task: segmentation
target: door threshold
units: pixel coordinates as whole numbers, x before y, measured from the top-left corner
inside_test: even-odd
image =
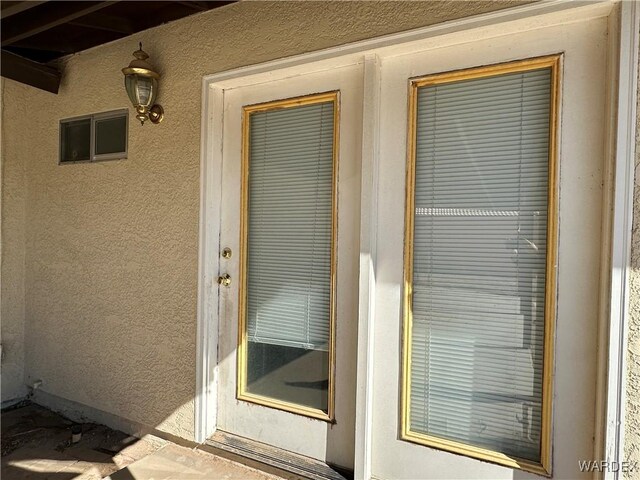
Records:
[[[200,448],[223,457],[291,480],[296,479],[327,480],[353,480],[353,473],[347,470],[329,465],[321,461],[291,452],[226,432],[217,430]]]

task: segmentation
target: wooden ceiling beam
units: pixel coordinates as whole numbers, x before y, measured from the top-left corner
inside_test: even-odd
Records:
[[[2,25],[1,40],[2,47],[6,46],[24,39],[33,36],[91,13],[102,9],[118,2],[114,1],[92,2],[77,2],[66,1],[62,2],[51,2],[34,11],[31,15],[23,15],[19,18],[15,18],[9,23]]]
[[[75,46],[73,42],[61,38],[52,40],[44,44],[40,42],[31,42],[29,38],[19,42],[11,45],[6,48],[7,50],[30,59],[29,52],[21,52],[19,49],[30,50],[40,52],[57,52],[62,56],[76,52]]]
[[[139,26],[142,30],[156,26],[164,23],[182,18],[191,14],[190,11],[199,11],[200,6],[203,2],[172,2],[155,2],[159,8],[154,14],[147,19],[141,20]],[[235,2],[235,0],[231,0],[227,1],[222,1],[214,2],[216,6],[208,6],[207,9],[211,9],[223,6]],[[198,3],[198,6],[192,4]]]
[[[176,3],[178,3],[194,10],[202,12],[203,11],[209,10],[210,8],[205,2],[199,1],[180,1]]]
[[[1,53],[0,71],[2,76],[49,92],[57,94],[60,83],[61,75],[55,68],[26,59],[3,49]]]
[[[0,11],[0,18],[4,19],[14,15],[25,11],[35,7],[44,3],[46,3],[46,0],[41,1],[37,1],[24,1],[8,2],[4,2]],[[5,7],[5,3],[7,4]]]
[[[95,15],[89,15],[75,19],[69,22],[69,24],[93,29],[128,35],[135,33],[136,29],[132,21],[128,18],[102,13]]]
[[[64,55],[84,50],[98,44],[106,43],[124,37],[121,33],[100,29],[92,30],[88,30],[79,27],[69,28],[65,34],[57,34],[53,31],[44,33],[36,37],[28,38],[24,39],[5,48],[11,51],[15,49],[29,49],[35,51],[48,52],[59,52]],[[32,58],[27,54],[16,50],[13,52],[28,58]]]

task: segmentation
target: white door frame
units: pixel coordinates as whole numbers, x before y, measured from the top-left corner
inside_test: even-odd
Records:
[[[360,280],[358,334],[358,358],[355,478],[371,478],[371,438],[373,333],[375,287],[377,214],[376,197],[378,173],[378,134],[381,61],[386,57],[520,31],[593,18],[609,17],[611,26],[617,25],[621,36],[609,35],[610,51],[615,59],[609,73],[609,153],[608,164],[610,184],[605,186],[605,203],[603,224],[611,226],[609,255],[602,256],[603,271],[600,351],[606,352],[599,357],[596,407],[600,417],[594,459],[622,461],[623,448],[624,402],[626,338],[629,295],[628,277],[633,204],[638,54],[638,26],[640,11],[635,1],[568,2],[563,0],[551,0],[466,18],[223,72],[204,77],[202,85],[201,155],[201,185],[197,330],[197,375],[195,405],[195,441],[202,443],[216,430],[217,375],[218,295],[216,281],[219,271],[219,227],[221,198],[222,134],[224,90],[357,63],[364,63],[364,103],[362,153]],[[618,479],[616,474],[606,478]]]
[[[611,235],[610,240],[609,282],[606,291],[609,295],[601,299],[608,321],[608,328],[602,329],[600,345],[602,354],[599,360],[604,371],[598,394],[605,398],[598,398],[600,406],[597,413],[601,415],[601,434],[596,440],[595,458],[622,465],[624,458],[624,445],[628,341],[628,323],[630,292],[629,281],[633,211],[636,130],[637,122],[638,60],[640,21],[640,7],[637,1],[622,1],[618,15],[610,15],[610,25],[617,25],[618,38],[610,38],[611,68],[609,73],[612,83],[617,89],[617,98],[612,94],[610,116],[611,120],[609,140],[610,155],[615,156],[615,167],[609,172],[614,188],[609,199],[613,211],[609,218]],[[619,471],[607,471],[602,476],[607,480],[617,480],[622,477]]]

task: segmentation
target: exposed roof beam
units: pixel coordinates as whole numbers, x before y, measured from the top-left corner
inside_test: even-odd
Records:
[[[21,57],[2,49],[0,69],[2,76],[52,93],[58,93],[61,75],[56,69]]]
[[[178,3],[194,10],[199,11],[205,11],[211,8],[207,6],[205,2],[197,1],[179,1]]]
[[[175,2],[171,1],[169,2],[156,2],[158,6],[162,6],[153,15],[139,21],[138,27],[141,30],[159,25],[167,22],[176,20],[190,14],[184,10],[198,8],[194,5],[188,6],[184,4],[185,2]],[[216,7],[220,7],[234,2],[236,0],[230,0],[228,1],[221,1],[215,2]],[[193,2],[187,2],[185,3],[195,3]],[[213,6],[208,9],[214,8]]]
[[[122,34],[101,29],[97,30],[84,30],[80,31],[74,28],[72,32],[65,34],[55,35],[52,33],[40,36],[27,38],[6,47],[5,48],[27,58],[32,58],[28,52],[23,52],[13,49],[28,49],[36,51],[51,52],[61,52],[61,55],[77,52],[96,45],[122,38]]]
[[[20,50],[29,50],[41,52],[47,52],[58,53],[61,55],[66,55],[74,52],[75,50],[72,43],[65,39],[57,38],[51,40],[45,45],[38,42],[31,42],[30,39],[26,39],[20,42],[11,45],[6,48],[10,52],[26,58],[30,58],[30,52]]]
[[[3,19],[30,9],[46,2],[46,0],[42,1],[18,1],[6,6],[3,5],[0,11],[0,18]]]
[[[88,14],[104,8],[117,2],[115,1],[93,2],[51,2],[47,5],[43,5],[40,9],[35,10],[32,14],[13,19],[12,22],[2,26],[1,43],[3,47],[19,41],[76,19]]]
[[[135,33],[136,30],[133,24],[129,18],[122,17],[101,13],[98,15],[90,15],[70,21],[69,24],[72,25],[101,30],[128,35]]]

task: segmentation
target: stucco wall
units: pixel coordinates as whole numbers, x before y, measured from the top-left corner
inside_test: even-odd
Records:
[[[638,100],[638,118],[636,134],[636,173],[635,178],[636,186],[634,192],[634,211],[631,256],[630,289],[631,287],[627,361],[628,370],[627,387],[625,446],[624,457],[626,461],[636,462],[640,469],[640,83],[639,81]],[[629,480],[638,478],[640,472],[629,472],[626,476]],[[638,73],[640,79],[640,67]]]
[[[1,174],[2,185],[1,187],[2,199],[0,203],[2,223],[1,231],[0,302],[0,318],[1,326],[0,341],[2,345],[1,364],[1,399],[4,403],[26,395],[23,379],[24,371],[25,285],[24,281],[25,269],[25,168],[26,158],[20,155],[18,143],[5,141],[10,137],[22,136],[19,130],[20,126],[10,121],[2,121],[0,126],[2,145]],[[0,84],[2,92],[2,120],[4,120],[4,96],[5,82],[3,78]],[[16,114],[25,115],[24,108],[18,105],[12,111]]]
[[[42,379],[42,390],[186,438],[193,438],[194,422],[196,303],[198,234],[201,77],[215,72],[514,5],[514,1],[476,2],[243,2],[168,24],[68,58],[59,95],[54,95],[9,81],[5,82],[3,119],[7,125],[4,146],[6,153],[3,228],[17,238],[10,243],[18,254],[10,262],[20,264],[20,238],[26,236],[26,276],[23,284],[19,266],[3,270],[3,284],[19,290],[24,286],[26,298],[26,382]],[[57,166],[59,119],[129,106],[120,69],[129,62],[140,40],[163,75],[159,100],[167,115],[162,125],[137,125],[132,114],[129,132],[129,158],[124,161]],[[23,316],[18,304],[8,314],[17,326]],[[19,183],[23,167],[26,171],[26,191]],[[3,301],[3,330],[6,309]]]

